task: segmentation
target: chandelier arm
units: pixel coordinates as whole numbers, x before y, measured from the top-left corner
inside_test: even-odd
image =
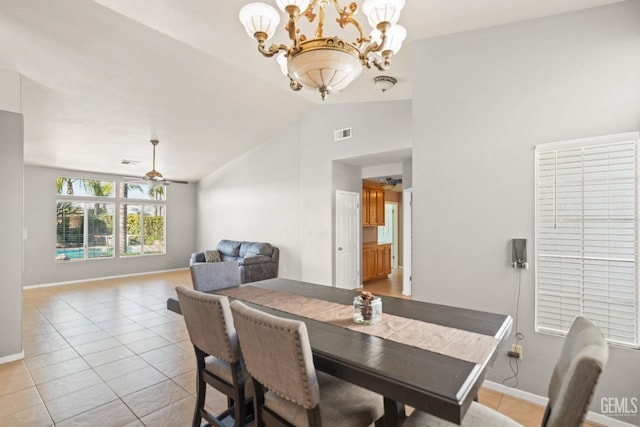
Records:
[[[301,14],[303,15],[307,18],[309,22],[312,22],[316,17],[316,16],[313,12],[318,2],[318,0],[312,0],[305,11]]]
[[[298,82],[294,80],[289,76],[288,76],[290,80],[290,88],[294,91],[299,91],[302,89],[302,85]]]
[[[285,24],[285,29],[288,33],[290,40],[293,41],[295,47],[298,47],[299,43],[299,39],[297,35],[299,30],[296,26],[296,23],[300,16],[300,10],[297,6],[293,5],[287,5],[285,9],[289,19],[286,25]]]
[[[372,43],[367,46],[365,50],[361,53],[360,57],[362,64],[367,66],[367,68],[370,68],[369,64],[370,60],[369,55],[372,53],[381,52],[385,44],[387,38],[386,33],[386,28],[381,31],[381,39],[380,43]],[[379,61],[373,58],[373,63],[380,71],[384,71],[389,65],[389,55],[385,55],[385,65],[379,65]],[[381,66],[386,68],[380,68]],[[386,53],[387,51],[382,52]]]
[[[372,60],[373,65],[380,71],[384,71],[388,70],[390,64],[387,58],[385,58],[385,61],[381,63],[381,62],[376,59]],[[371,68],[371,64],[367,64],[367,68]]]
[[[359,31],[359,36],[356,40],[355,44],[359,48],[366,42],[370,41],[370,38],[366,37],[364,32],[360,24],[353,16],[357,13],[358,7],[357,3],[351,2],[348,7],[343,7],[339,5],[339,0],[333,0],[334,6],[340,17],[335,20],[341,28],[345,28],[349,24],[353,25]]]
[[[273,44],[268,48],[270,49],[265,49],[265,44],[264,40],[258,40],[258,49],[261,54],[266,57],[272,57],[277,54],[281,51],[288,52],[288,47],[283,44],[279,45]]]
[[[324,36],[323,37],[324,22],[326,13],[325,9],[324,4],[320,4],[318,24],[316,29],[315,36],[317,38],[323,38]]]

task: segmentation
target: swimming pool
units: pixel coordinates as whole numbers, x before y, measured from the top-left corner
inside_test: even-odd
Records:
[[[65,260],[84,259],[84,248],[56,248],[56,259]],[[88,258],[94,258],[113,257],[113,248],[107,247],[92,247],[88,249]],[[66,259],[61,257],[66,256]]]

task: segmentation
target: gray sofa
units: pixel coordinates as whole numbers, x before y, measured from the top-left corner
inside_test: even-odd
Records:
[[[192,253],[190,260],[190,266],[194,289],[204,291],[233,286],[243,283],[253,282],[278,277],[279,255],[279,249],[268,243],[258,242],[250,242],[227,240],[221,240],[216,247],[221,258],[221,262],[206,262],[205,251]]]

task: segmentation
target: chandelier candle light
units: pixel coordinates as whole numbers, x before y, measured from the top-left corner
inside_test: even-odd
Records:
[[[291,46],[273,44],[267,49],[265,43],[273,36],[280,21],[279,12],[272,6],[259,2],[246,4],[239,12],[239,18],[250,37],[258,40],[258,50],[266,57],[276,56],[283,72],[290,78],[290,88],[296,91],[304,87],[317,89],[324,100],[328,94],[344,89],[361,74],[363,67],[374,67],[381,71],[386,70],[390,64],[390,58],[398,52],[406,36],[406,29],[397,23],[406,0],[364,0],[362,7],[370,25],[375,29],[367,36],[355,16],[358,10],[358,3],[352,2],[346,7],[341,7],[337,0],[276,0],[277,5],[289,17],[285,28],[291,41]],[[336,21],[342,30],[351,24],[357,31],[358,35],[354,42],[347,42],[338,36],[324,37],[325,17],[330,4],[334,5],[338,15]],[[311,24],[317,19],[317,25],[313,38],[308,38],[298,26],[299,17],[305,17]]]

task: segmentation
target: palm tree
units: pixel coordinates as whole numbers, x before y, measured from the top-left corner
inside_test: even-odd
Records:
[[[62,177],[57,177],[56,180],[56,194],[62,194],[62,190],[64,185],[66,185],[66,194],[69,195],[73,195],[74,191],[73,192],[73,187],[74,179],[70,178]]]

